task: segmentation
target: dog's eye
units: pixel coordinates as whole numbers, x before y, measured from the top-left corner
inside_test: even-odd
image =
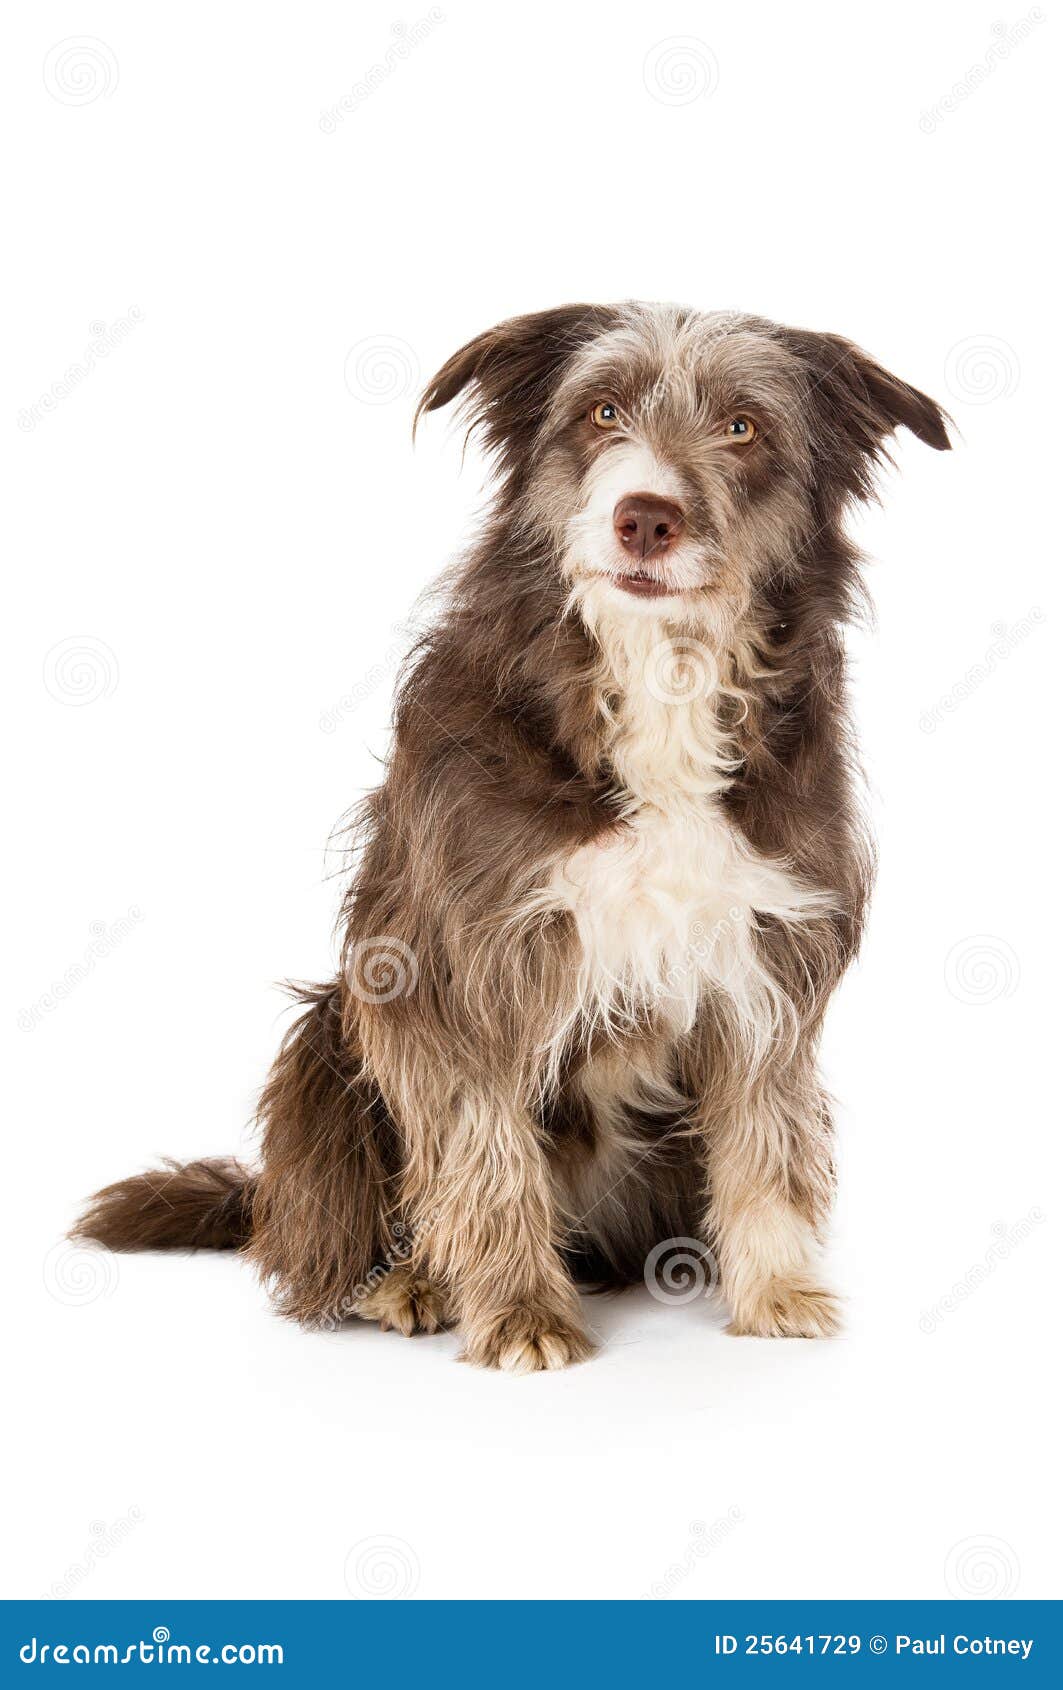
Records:
[[[744,416],[739,416],[729,420],[724,430],[725,436],[729,442],[745,445],[750,443],[756,436],[758,428],[751,418]]]
[[[605,400],[595,404],[590,413],[590,419],[594,426],[602,430],[612,430],[619,426],[620,420],[619,410],[613,402]]]

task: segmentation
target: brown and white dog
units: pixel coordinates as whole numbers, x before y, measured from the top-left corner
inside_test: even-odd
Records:
[[[418,414],[462,398],[497,461],[498,490],[485,528],[452,577],[445,611],[411,656],[399,687],[388,775],[359,812],[360,858],[343,907],[343,965],[331,984],[308,990],[262,1094],[262,1170],[220,1160],[166,1168],[101,1191],[77,1230],[112,1247],[239,1246],[259,1267],[285,1313],[312,1324],[359,1314],[407,1332],[457,1323],[470,1360],[519,1372],[558,1367],[588,1354],[576,1280],[637,1281],[662,1240],[700,1238],[714,1251],[736,1333],[817,1337],[837,1329],[837,1302],[817,1277],[818,1240],[832,1197],[831,1119],[814,1063],[827,999],[859,945],[873,857],[854,799],[841,627],[859,599],[858,555],[842,529],[847,505],[869,496],[885,440],[902,424],[936,450],[950,444],[940,407],[838,336],[790,330],[758,318],[636,305],[571,305],[505,322],[462,347],[428,384]]]

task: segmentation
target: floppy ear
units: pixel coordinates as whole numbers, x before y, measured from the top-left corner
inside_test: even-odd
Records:
[[[854,373],[850,380],[860,406],[867,405],[887,433],[903,425],[926,444],[937,450],[950,450],[951,446],[946,424],[951,419],[933,399],[889,372],[851,343],[842,342],[854,365]]]
[[[787,331],[786,342],[804,358],[811,380],[810,397],[819,425],[822,467],[834,467],[849,491],[865,496],[870,490],[870,472],[876,460],[884,455],[883,442],[901,426],[938,451],[951,449],[947,427],[950,417],[934,400],[886,370],[861,349],[840,335]]]
[[[549,399],[554,381],[565,363],[583,342],[615,322],[615,313],[607,307],[574,304],[512,318],[476,337],[453,355],[427,384],[415,414],[414,431],[424,413],[443,407],[463,393],[471,427],[483,425],[489,445],[498,448],[526,430],[534,432]]]

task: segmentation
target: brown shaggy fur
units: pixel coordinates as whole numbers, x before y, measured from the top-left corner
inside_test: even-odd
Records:
[[[131,1251],[176,1248],[239,1248],[252,1237],[251,1202],[255,1181],[249,1170],[233,1159],[204,1159],[183,1165],[166,1158],[163,1167],[134,1179],[117,1182],[96,1193],[90,1209],[76,1229],[81,1236],[112,1240],[112,1247]]]
[[[498,491],[485,528],[451,579],[444,612],[410,657],[398,691],[388,775],[358,815],[358,861],[343,908],[343,963],[333,983],[308,990],[262,1094],[262,1172],[203,1162],[126,1181],[99,1194],[78,1231],[117,1249],[195,1245],[244,1248],[289,1314],[308,1324],[360,1314],[407,1332],[459,1323],[470,1360],[519,1372],[564,1365],[589,1353],[574,1283],[583,1273],[629,1282],[663,1239],[703,1238],[713,1246],[737,1332],[812,1336],[835,1330],[837,1307],[815,1277],[815,1246],[833,1191],[830,1112],[814,1069],[825,1004],[859,944],[873,855],[854,802],[841,628],[859,602],[858,557],[842,528],[846,506],[869,495],[886,438],[901,425],[938,450],[949,446],[940,408],[839,337],[670,308],[569,306],[504,323],[459,350],[427,386],[420,413],[462,398],[497,462]],[[675,564],[651,557],[642,573],[678,596],[641,619],[606,517],[598,535],[594,493],[629,462],[665,476],[685,521]],[[676,709],[645,668],[661,654],[703,664],[711,678]],[[689,921],[679,966],[657,912],[680,925],[715,894],[735,904],[709,932]],[[620,926],[645,918],[616,969],[602,958]],[[629,847],[655,866],[623,894]],[[593,420],[604,399],[622,416],[614,437]],[[727,429],[735,415],[756,422],[738,446]]]

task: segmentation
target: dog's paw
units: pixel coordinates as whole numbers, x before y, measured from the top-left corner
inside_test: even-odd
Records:
[[[463,1360],[517,1374],[546,1370],[558,1370],[587,1359],[593,1351],[593,1344],[579,1325],[558,1311],[520,1308],[488,1322],[469,1333]]]
[[[814,1338],[834,1336],[841,1328],[841,1307],[835,1295],[810,1280],[791,1278],[772,1280],[735,1304],[732,1321],[726,1330],[733,1335]]]
[[[404,1265],[392,1269],[363,1297],[355,1304],[353,1312],[360,1318],[378,1323],[382,1330],[396,1330],[407,1337],[418,1333],[437,1333],[448,1324],[445,1300],[437,1288]]]

